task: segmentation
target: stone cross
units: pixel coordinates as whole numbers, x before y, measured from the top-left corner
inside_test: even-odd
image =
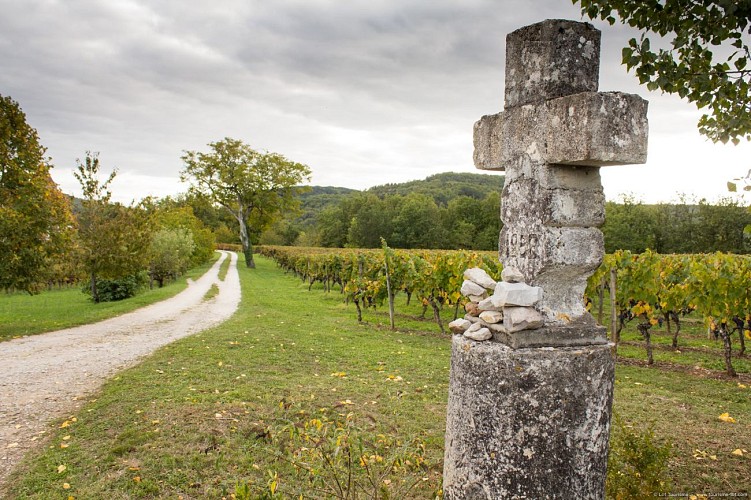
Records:
[[[542,288],[542,298],[534,305],[543,317],[542,328],[514,330],[504,307],[504,328],[478,339],[465,333],[453,335],[443,474],[445,500],[528,498],[602,499],[604,495],[615,364],[612,347],[604,336],[605,331],[586,311],[582,299],[587,280],[603,258],[603,237],[598,228],[604,221],[604,198],[598,169],[603,166],[646,161],[647,102],[637,96],[614,92],[597,93],[600,33],[589,24],[562,20],[549,20],[519,29],[507,36],[505,111],[481,119],[475,126],[475,163],[480,169],[506,170],[501,217],[504,223],[499,245],[506,283],[521,281]]]
[[[591,320],[584,307],[583,296],[587,279],[601,263],[604,251],[602,234],[598,228],[604,221],[604,199],[599,172],[600,166],[645,163],[647,151],[647,101],[635,95],[616,92],[598,92],[600,32],[589,24],[560,20],[549,20],[522,28],[508,35],[505,80],[505,110],[499,114],[482,117],[474,126],[475,166],[481,169],[506,171],[501,218],[504,224],[499,243],[500,257],[504,267],[511,266],[521,271],[527,283],[541,287],[544,295],[538,308],[549,324],[565,325],[580,320]]]

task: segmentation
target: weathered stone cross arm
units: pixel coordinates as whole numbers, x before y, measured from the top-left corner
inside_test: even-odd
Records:
[[[484,116],[474,125],[474,164],[480,170],[505,170],[519,158],[519,145],[535,143],[535,151],[521,151],[536,157],[531,159],[536,163],[588,166],[602,166],[645,163],[647,155],[647,101],[636,95],[619,92],[597,92],[598,84],[600,32],[589,24],[562,20],[547,20],[512,32],[507,37],[505,112]]]
[[[520,132],[530,137],[540,137],[543,141],[534,141],[534,149],[522,153],[532,156],[531,161],[549,164],[600,167],[605,166],[646,163],[646,141],[648,129],[646,120],[647,102],[637,95],[618,92],[583,92],[548,100],[541,104],[510,108],[498,114],[484,116],[474,125],[474,162],[477,169],[502,171],[520,155],[515,147],[520,141]],[[530,116],[533,123],[525,123]]]

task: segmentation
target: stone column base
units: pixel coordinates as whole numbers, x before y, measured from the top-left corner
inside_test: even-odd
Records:
[[[452,350],[444,467],[444,499],[600,499],[604,498],[615,362],[612,344],[571,347],[548,347],[515,349],[498,342],[476,342],[455,334],[452,340]]]

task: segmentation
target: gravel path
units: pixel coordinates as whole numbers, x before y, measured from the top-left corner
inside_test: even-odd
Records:
[[[0,343],[0,497],[9,473],[27,451],[42,441],[51,421],[74,412],[85,400],[86,396],[99,388],[108,377],[125,368],[133,365],[159,347],[178,339],[217,325],[233,314],[240,302],[240,285],[237,270],[237,254],[224,252],[218,262],[205,274],[194,282],[189,282],[188,288],[172,298],[126,314],[97,323]],[[218,279],[219,266],[227,257],[231,258],[230,268],[224,281]],[[208,301],[201,300],[214,282],[218,285],[220,293]]]

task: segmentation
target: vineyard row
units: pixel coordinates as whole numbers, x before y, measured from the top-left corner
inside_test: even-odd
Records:
[[[724,342],[727,373],[733,374],[731,362],[731,337],[737,333],[741,356],[745,350],[744,336],[751,336],[751,288],[751,257],[719,253],[710,254],[664,255],[649,251],[637,255],[628,251],[618,251],[605,256],[603,263],[590,279],[586,293],[588,304],[599,298],[600,305],[606,292],[610,292],[615,340],[624,324],[632,320],[637,321],[637,328],[647,343],[648,356],[651,362],[650,328],[659,322],[667,321],[675,326],[676,336],[680,329],[680,318],[693,310],[704,319],[709,329]],[[433,310],[434,317],[443,331],[440,315],[442,307],[453,307],[455,317],[466,300],[460,293],[464,272],[467,268],[480,267],[499,280],[502,267],[495,252],[417,250],[393,250],[384,245],[383,249],[342,249],[264,246],[258,248],[260,253],[275,260],[280,267],[306,281],[310,287],[318,281],[329,292],[335,284],[357,308],[358,320],[362,319],[362,308],[388,303],[392,312],[394,295],[405,292],[408,302],[414,297]]]

